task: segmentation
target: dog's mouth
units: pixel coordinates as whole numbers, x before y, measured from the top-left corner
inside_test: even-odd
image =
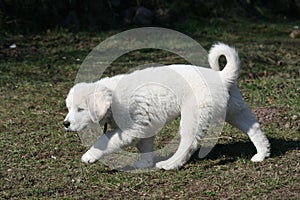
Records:
[[[102,128],[103,131],[103,133],[104,135],[107,131],[108,127],[108,123],[106,121],[103,125],[103,130]],[[82,127],[74,131],[79,132],[86,130],[87,128],[88,130],[88,124],[87,124]],[[70,131],[72,131],[71,129]]]

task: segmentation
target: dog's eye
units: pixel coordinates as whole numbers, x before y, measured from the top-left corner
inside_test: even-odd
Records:
[[[80,112],[84,111],[84,109],[82,108],[78,108],[77,111]]]

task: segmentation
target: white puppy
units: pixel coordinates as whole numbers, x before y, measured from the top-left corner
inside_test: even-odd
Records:
[[[210,129],[225,117],[227,122],[241,130],[248,135],[256,148],[257,154],[252,157],[252,161],[260,161],[269,156],[270,148],[269,142],[256,119],[245,104],[235,82],[238,76],[240,65],[238,54],[235,49],[220,43],[213,46],[209,53],[209,64],[215,70],[188,65],[174,65],[150,68],[134,72],[130,74],[116,76],[111,78],[106,78],[94,83],[78,83],[69,92],[66,102],[69,112],[64,121],[65,129],[71,131],[80,131],[90,127],[95,123],[103,124],[108,123],[115,129],[99,137],[96,142],[82,157],[82,161],[86,163],[92,163],[108,154],[119,150],[128,145],[135,144],[141,153],[140,159],[135,163],[135,167],[153,167],[154,138],[156,133],[164,127],[166,123],[180,116],[180,144],[174,155],[165,161],[158,162],[155,166],[166,170],[179,168],[188,161],[192,154],[196,151],[201,140]],[[222,54],[226,57],[227,63],[223,70],[219,72],[219,58]]]

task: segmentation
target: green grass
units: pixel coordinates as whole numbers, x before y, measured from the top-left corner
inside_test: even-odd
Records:
[[[272,157],[261,163],[253,163],[249,160],[255,151],[248,138],[239,131],[229,126],[225,126],[221,138],[216,146],[208,156],[200,160],[194,157],[180,171],[153,171],[139,174],[112,170],[99,163],[84,165],[79,161],[85,150],[77,134],[63,131],[62,122],[67,112],[64,101],[68,91],[73,84],[81,62],[96,45],[119,31],[100,33],[70,33],[65,31],[29,36],[2,34],[0,41],[0,191],[0,198],[15,199],[129,199],[133,198],[144,199],[185,199],[189,198],[204,199],[230,198],[235,199],[300,199],[300,170],[299,163],[300,153],[299,148],[300,144],[299,125],[300,114],[299,109],[300,105],[299,96],[300,91],[299,72],[300,59],[299,48],[299,39],[290,39],[288,35],[294,25],[300,22],[289,23],[285,22],[272,23],[266,22],[253,23],[247,22],[224,22],[215,20],[208,24],[193,28],[187,34],[198,41],[207,49],[215,42],[221,41],[235,46],[239,52],[243,66],[238,84],[246,101],[256,114],[272,145]],[[118,59],[104,74],[111,75],[122,73],[137,65],[154,62],[167,63],[184,63],[182,59],[170,53],[159,51],[146,50],[133,52]],[[163,140],[176,132],[178,123],[174,122],[164,129],[158,140],[158,147],[164,146]],[[14,41],[17,45],[16,49],[6,48]],[[75,61],[78,57],[81,61]]]

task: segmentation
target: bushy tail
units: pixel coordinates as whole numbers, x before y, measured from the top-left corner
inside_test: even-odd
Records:
[[[219,57],[223,55],[225,56],[227,62],[224,68],[220,73],[222,78],[223,79],[225,84],[229,87],[233,84],[234,84],[237,78],[238,78],[240,67],[240,60],[238,54],[234,48],[230,47],[229,46],[222,43],[217,43],[212,46],[209,52],[208,59],[209,64],[213,70],[220,71],[219,61]]]

